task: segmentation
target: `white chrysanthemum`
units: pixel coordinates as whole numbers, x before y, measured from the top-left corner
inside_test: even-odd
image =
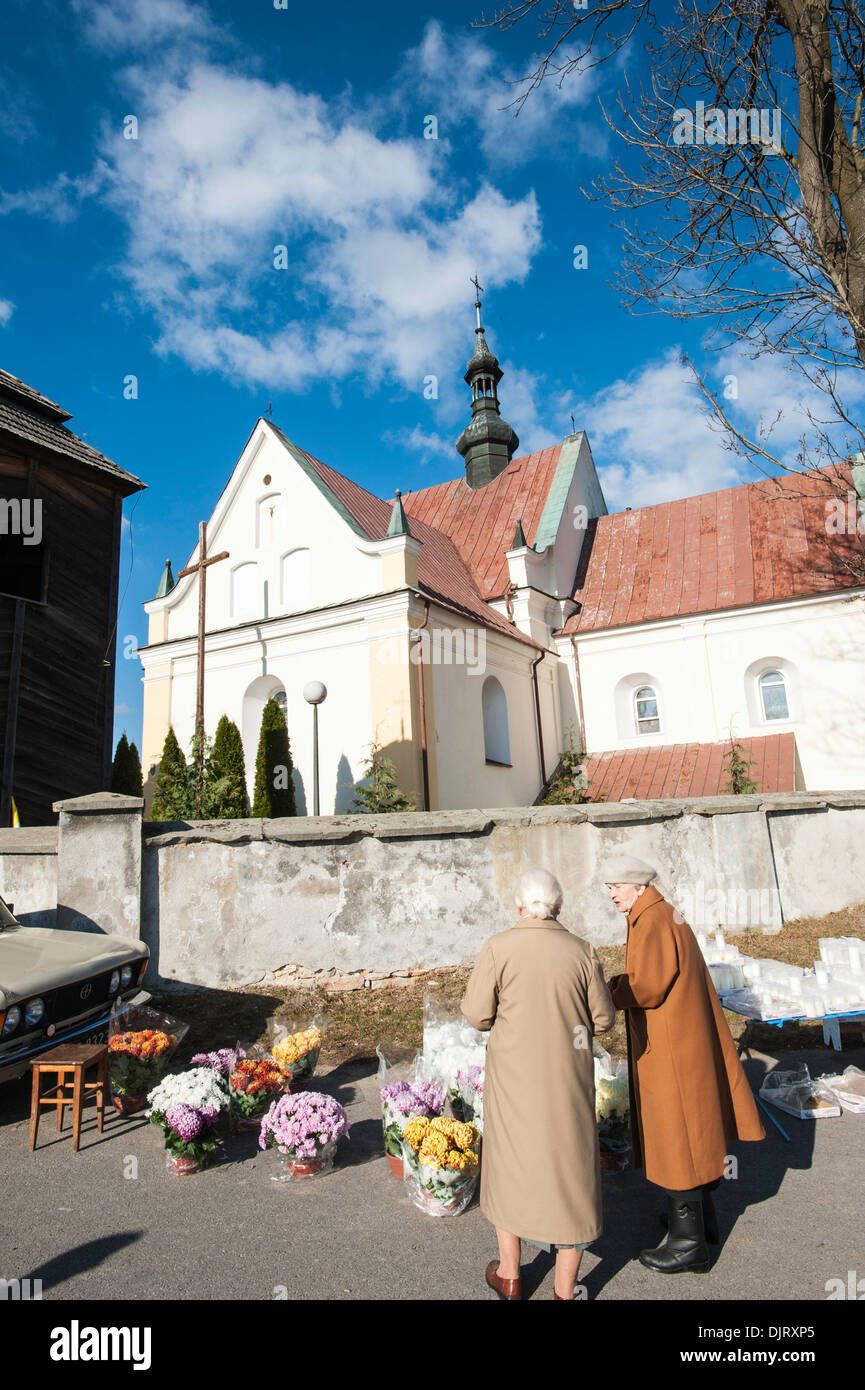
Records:
[[[172,1105],[185,1104],[195,1109],[207,1109],[224,1110],[229,1102],[222,1078],[209,1067],[197,1067],[186,1072],[168,1076],[147,1095],[151,1110],[163,1113]]]

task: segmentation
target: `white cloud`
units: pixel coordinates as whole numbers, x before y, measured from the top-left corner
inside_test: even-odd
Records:
[[[85,37],[96,47],[111,51],[148,49],[161,43],[213,38],[218,31],[204,7],[181,0],[135,0],[135,4],[119,6],[115,0],[73,0],[73,10],[82,18]]]
[[[382,437],[384,442],[399,449],[402,457],[401,466],[406,466],[410,469],[416,464],[425,464],[435,460],[443,460],[453,465],[454,475],[458,472],[457,465],[460,461],[455,446],[454,438],[446,437],[433,431],[426,431],[418,424],[410,429],[406,428],[387,432]]]
[[[438,117],[440,138],[448,139],[453,127],[470,122],[479,131],[483,155],[494,164],[513,166],[540,155],[555,158],[567,147],[587,156],[603,158],[608,148],[608,130],[597,102],[593,102],[600,85],[600,70],[596,67],[568,75],[560,88],[552,77],[542,83],[518,110],[513,104],[525,90],[525,71],[504,67],[500,53],[477,35],[448,34],[438,19],[427,22],[421,43],[405,55],[399,81],[393,90],[402,102],[422,98],[431,103],[427,113]]]
[[[4,326],[8,323],[15,308],[14,303],[7,299],[0,299],[0,326]]]
[[[479,263],[498,285],[525,278],[540,240],[540,218],[533,192],[513,201],[485,183],[462,206],[441,174],[436,180],[422,140],[381,138],[342,108],[338,115],[319,97],[200,62],[185,76],[153,84],[139,73],[140,139],[127,141],[116,130],[106,134],[100,154],[109,175],[107,199],[128,229],[128,250],[119,270],[159,323],[158,351],[178,354],[195,367],[222,371],[250,383],[301,388],[316,374],[342,376],[361,369],[372,381],[387,373],[412,386],[427,372],[447,371],[468,338],[468,278]],[[289,270],[273,269],[274,246],[288,247]]]
[[[689,370],[681,364],[679,350],[671,349],[662,359],[650,361],[625,379],[620,379],[574,408],[577,428],[587,430],[607,503],[611,511],[630,506],[642,506],[730,487],[741,481],[738,461],[725,449],[719,435],[711,429],[701,410],[702,398]]]

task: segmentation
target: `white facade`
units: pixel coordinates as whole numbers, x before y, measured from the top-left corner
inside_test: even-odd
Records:
[[[430,810],[531,805],[567,745],[569,728],[589,753],[794,732],[798,755],[797,786],[820,790],[865,788],[865,729],[859,713],[865,683],[865,606],[858,590],[577,634],[556,636],[574,607],[572,592],[587,520],[606,511],[585,433],[564,440],[532,546],[506,551],[510,593],[489,606],[537,643],[537,647],[425,597],[418,587],[419,540],[401,535],[374,542],[282,433],[259,420],[208,523],[208,554],[230,553],[207,570],[205,727],[211,737],[222,714],[234,719],[242,735],[251,794],[262,708],[276,694],[286,710],[299,815],[312,812],[312,711],[301,695],[308,680],[323,680],[329,695],[319,711],[321,813],[347,811],[374,738],[394,760],[401,789],[424,806],[424,733]],[[158,761],[169,725],[188,751],[195,726],[198,578],[191,575],[145,606],[151,622],[148,646],[142,650],[145,709],[142,749],[145,778]]]
[[[587,747],[596,751],[687,743],[709,743],[738,738],[793,731],[805,789],[858,789],[865,786],[865,727],[857,712],[865,682],[865,601],[848,595],[828,595],[582,634],[576,638]],[[767,717],[760,685],[760,677],[779,672],[787,702],[788,718]],[[638,732],[635,694],[648,688],[656,693],[659,731]],[[569,664],[573,681],[575,668],[569,642],[558,641],[559,653]]]

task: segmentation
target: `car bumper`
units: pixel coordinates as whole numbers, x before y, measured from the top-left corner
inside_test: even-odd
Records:
[[[81,1043],[107,1043],[110,1018],[110,1004],[106,1004],[104,1011],[79,1026],[62,1031],[50,1038],[45,1037],[8,1061],[0,1061],[0,1083],[14,1079],[26,1073],[31,1063],[44,1053],[70,1042]],[[141,989],[133,998],[124,1002],[131,1005],[143,1005],[149,1002],[152,996]]]

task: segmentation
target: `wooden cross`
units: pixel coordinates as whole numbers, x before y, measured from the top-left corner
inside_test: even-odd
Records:
[[[199,562],[178,572],[178,579],[195,573],[199,575],[198,635],[197,658],[197,692],[195,730],[198,736],[199,798],[197,809],[200,813],[200,799],[201,775],[204,753],[204,690],[205,644],[206,582],[207,567],[229,557],[229,552],[224,551],[210,557],[207,556],[207,525],[202,521],[199,526]]]

